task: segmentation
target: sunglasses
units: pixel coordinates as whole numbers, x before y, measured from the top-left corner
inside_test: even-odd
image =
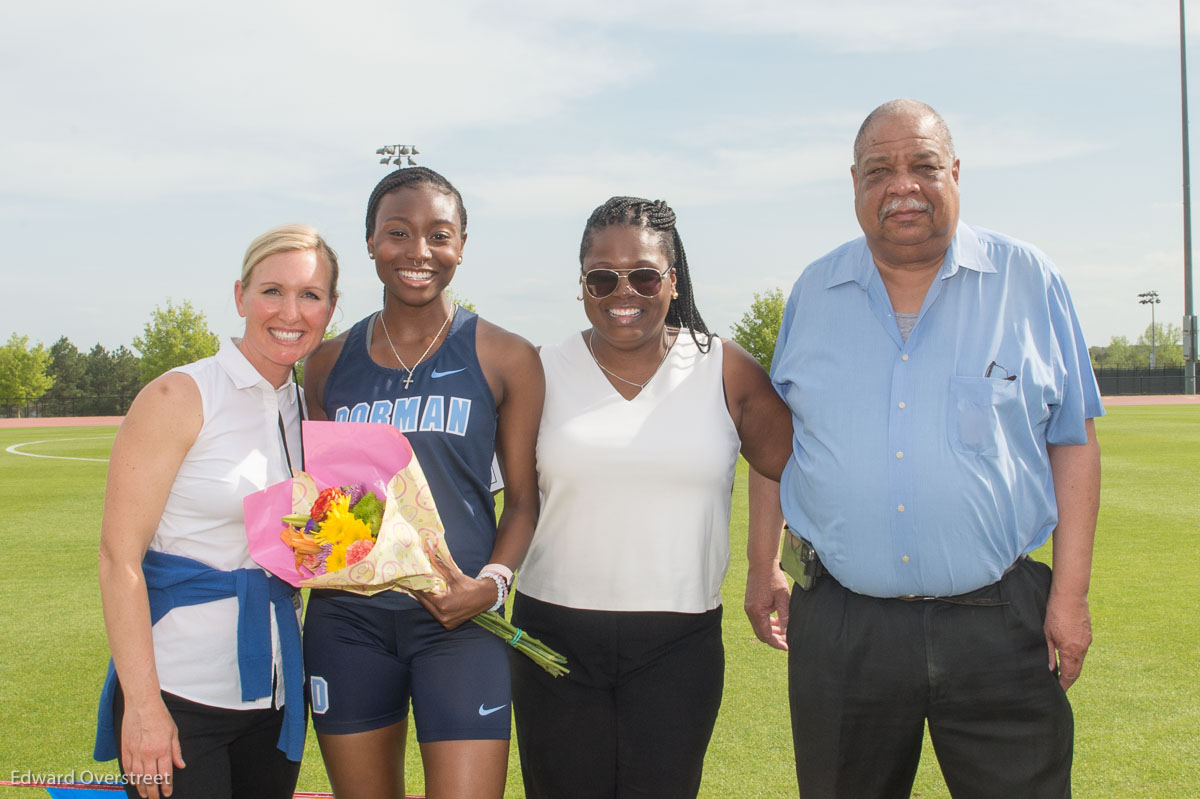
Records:
[[[651,298],[659,293],[665,279],[671,272],[671,266],[662,272],[649,267],[643,267],[621,272],[607,268],[594,269],[583,274],[580,280],[590,296],[597,299],[608,297],[616,291],[621,277],[625,278],[635,293],[642,297]]]

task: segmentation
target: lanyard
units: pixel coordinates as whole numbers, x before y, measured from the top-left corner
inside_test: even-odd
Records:
[[[278,425],[289,476],[293,473],[293,467],[287,440],[286,435],[285,427],[281,411],[277,410]],[[301,420],[306,418],[305,408],[300,395],[299,387],[295,379],[295,373],[293,369],[292,377],[292,381],[295,393],[298,410]],[[303,439],[301,435],[300,442],[300,467],[302,471],[304,467],[304,458]]]

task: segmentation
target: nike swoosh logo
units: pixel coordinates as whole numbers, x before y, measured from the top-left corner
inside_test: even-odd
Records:
[[[491,708],[486,708],[482,703],[480,706],[478,712],[480,716],[485,716],[490,715],[507,707],[507,703],[505,704]]]
[[[454,370],[442,372],[439,372],[436,368],[432,371],[431,376],[433,379],[437,379],[443,377],[459,373],[460,372],[465,371],[465,367]]]

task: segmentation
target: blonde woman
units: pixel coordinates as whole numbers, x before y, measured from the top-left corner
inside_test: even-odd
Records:
[[[319,344],[336,305],[337,255],[311,227],[291,225],[270,230],[251,243],[233,293],[239,314],[246,319],[243,336],[225,341],[217,355],[173,370],[150,382],[138,395],[119,429],[111,454],[99,553],[99,578],[112,661],[99,716],[96,759],[118,757],[130,797],[291,797],[298,775],[305,726],[302,660],[299,644],[299,593],[252,562],[247,548],[242,507],[244,496],[290,477],[291,468],[302,468],[300,429],[303,399],[292,378],[292,367]]]

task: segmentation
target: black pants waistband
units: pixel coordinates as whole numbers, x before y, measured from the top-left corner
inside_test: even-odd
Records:
[[[992,586],[988,585],[962,594],[942,596],[908,594],[895,597],[873,597],[880,599],[891,599],[903,602],[942,602],[961,605],[986,607],[1008,605],[1008,602],[989,597],[979,597],[974,595],[988,590]],[[815,569],[815,579],[827,578],[841,585],[831,573],[825,568],[818,555],[814,553]],[[1007,576],[1022,563],[1028,559],[1029,555],[1022,555],[1002,573],[1001,579]]]

